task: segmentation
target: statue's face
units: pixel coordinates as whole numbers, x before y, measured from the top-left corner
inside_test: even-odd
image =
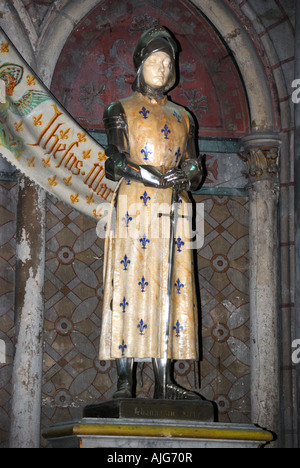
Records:
[[[150,55],[146,60],[143,66],[143,74],[145,83],[153,88],[160,88],[166,85],[170,74],[171,64],[171,60],[168,54],[161,52],[157,52]]]

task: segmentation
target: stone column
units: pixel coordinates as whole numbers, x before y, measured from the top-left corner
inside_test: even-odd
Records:
[[[295,152],[294,174],[295,180],[295,322],[296,320],[295,329],[295,339],[300,339],[300,103],[295,103],[295,146],[294,144]],[[299,0],[296,4],[296,16],[295,61],[295,79],[300,79],[300,3]],[[295,392],[298,406],[297,410],[298,436],[298,448],[300,445],[300,362],[296,366],[296,387]]]
[[[250,247],[250,325],[251,329],[250,338],[251,368],[251,400],[252,422],[279,435],[279,360],[278,337],[278,269],[277,265],[278,251],[278,234],[277,211],[279,195],[279,165],[280,139],[274,135],[257,135],[253,134],[243,139],[243,151],[240,155],[249,167],[246,176],[249,181],[248,187],[249,191],[250,213],[249,225]]]
[[[19,181],[19,194],[17,220],[16,253],[17,261],[16,265],[15,338],[15,349],[12,379],[12,393],[10,443],[10,448],[39,448],[40,440],[41,388],[42,378],[43,325],[44,315],[43,290],[44,278],[45,248],[45,192],[37,187],[26,178],[22,176]]]

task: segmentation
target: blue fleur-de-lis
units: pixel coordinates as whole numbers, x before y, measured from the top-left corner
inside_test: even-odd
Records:
[[[131,262],[128,258],[126,254],[125,255],[123,261],[122,259],[120,263],[124,265],[124,269],[122,270],[127,271],[127,267]]]
[[[181,290],[180,292],[181,288],[183,288],[184,286],[185,285],[181,283],[179,278],[178,278],[174,285],[175,286],[177,290],[177,294],[181,294]]]
[[[139,281],[138,285],[141,286],[141,292],[145,292],[145,289],[147,285],[148,287],[148,282],[146,281],[144,275],[141,280],[142,281]]]
[[[150,243],[150,242],[149,238],[148,240],[146,235],[145,233],[141,239],[140,238],[140,242],[142,245],[142,249],[146,249],[146,245]]]
[[[141,150],[141,154],[144,154],[144,160],[148,160],[148,157],[151,153],[152,155],[152,152],[150,148],[150,145],[149,147],[147,143],[144,148],[144,149]]]
[[[140,195],[140,199],[143,200],[145,206],[147,206],[147,202],[151,200],[151,197],[149,196],[148,195],[146,191],[145,191],[141,197]]]
[[[122,340],[122,343],[119,347],[120,350],[122,350],[122,356],[126,355],[125,354],[125,349],[127,349],[127,345],[126,345],[124,340]]]
[[[163,132],[165,136],[164,137],[165,139],[169,139],[168,136],[168,134],[172,133],[171,132],[168,127],[167,125],[167,123],[161,131],[162,134]]]
[[[141,114],[142,114],[144,119],[147,119],[147,114],[151,114],[149,113],[151,112],[144,107],[142,107],[142,110],[138,113]]]
[[[176,159],[176,163],[177,163],[182,155],[181,152],[180,147],[179,147],[177,152],[175,153]]]
[[[175,245],[177,245],[177,251],[180,252],[181,252],[181,248],[184,244],[184,243],[180,237],[178,237],[176,241],[175,239]]]
[[[126,222],[125,223],[125,224],[126,229],[129,225],[129,222],[132,221],[132,217],[130,216],[128,212],[124,215],[126,216],[122,218],[122,221]]]
[[[137,326],[138,329],[140,329],[140,335],[144,335],[144,330],[148,328],[146,324],[145,325],[143,320],[142,318]]]
[[[181,118],[181,116],[175,111],[174,110],[173,116],[176,117],[176,118],[178,122],[178,123],[182,123]]]
[[[131,180],[129,179],[125,179],[127,180],[126,185],[131,185]]]
[[[180,331],[183,331],[183,327],[179,325],[181,324],[180,323],[177,319],[176,326],[173,327],[173,331],[174,329],[176,333],[176,337],[180,337]]]
[[[128,302],[127,302],[125,297],[124,297],[122,302],[120,304],[120,308],[121,306],[123,310],[122,311],[124,314],[126,311],[126,307],[130,306],[129,305]]]

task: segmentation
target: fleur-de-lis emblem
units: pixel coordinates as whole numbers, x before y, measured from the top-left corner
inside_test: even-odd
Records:
[[[68,129],[64,131],[65,130],[60,130],[60,138],[63,140],[70,138],[69,137],[70,128]]]
[[[79,202],[79,193],[74,194],[76,195],[71,194],[70,197],[71,203],[74,204]]]
[[[28,75],[27,74],[26,79],[28,86],[34,86],[36,85],[36,81],[34,76],[30,75]]]
[[[173,331],[174,329],[176,333],[176,337],[180,337],[180,331],[183,331],[183,327],[179,325],[181,324],[180,323],[177,319],[176,326],[173,327]]]
[[[181,152],[180,147],[179,147],[177,152],[175,153],[176,159],[176,163],[177,163],[182,155]]]
[[[149,112],[151,111],[147,110],[144,106],[141,111],[140,110],[139,114],[142,114],[144,119],[147,119],[147,114],[151,113]]]
[[[138,285],[141,286],[141,292],[145,292],[145,289],[147,285],[148,287],[148,282],[146,281],[144,275],[141,280],[142,281],[139,281]]]
[[[42,124],[42,120],[43,114],[40,114],[38,117],[34,116],[32,117],[34,125],[35,126],[41,126]]]
[[[71,176],[67,178],[63,178],[63,180],[66,186],[70,186],[72,185],[71,180],[72,180],[72,176]]]
[[[148,160],[148,157],[151,153],[152,155],[152,152],[149,146],[147,145],[149,144],[146,144],[144,149],[141,150],[141,154],[144,154],[144,160]]]
[[[131,180],[129,179],[127,179],[126,185],[131,185]]]
[[[35,167],[34,160],[35,162],[35,157],[31,157],[33,158],[29,158],[25,159],[27,160],[27,166],[30,167]]]
[[[142,318],[137,326],[138,329],[140,329],[140,335],[144,335],[144,330],[147,329],[147,325],[144,322]]]
[[[91,155],[91,149],[87,150],[89,151],[83,151],[83,158],[84,160],[89,159],[90,159]]]
[[[95,202],[94,197],[93,199],[93,194],[89,195],[86,195],[86,203],[89,205]]]
[[[3,53],[9,53],[9,44],[7,41],[6,43],[2,42],[0,46],[0,52]]]
[[[177,119],[178,123],[182,123],[181,118],[181,116],[175,111],[174,110],[173,116]]]
[[[122,307],[122,312],[125,313],[126,311],[126,307],[130,306],[129,305],[128,302],[127,302],[125,297],[124,297],[122,302],[120,304],[121,309]]]
[[[185,285],[181,283],[179,278],[178,278],[174,285],[175,286],[177,290],[177,294],[181,294],[181,290],[180,292],[181,288],[183,288],[184,286]]]
[[[180,199],[179,197],[177,204],[177,209],[179,210],[181,207],[183,203],[183,199]]]
[[[43,164],[45,168],[48,167],[50,168],[51,166],[50,161],[50,157],[46,158],[48,159],[42,159]]]
[[[122,343],[119,347],[119,348],[122,352],[122,356],[126,355],[125,354],[125,349],[127,349],[127,345],[126,345],[124,340],[122,340]]]
[[[161,131],[162,134],[163,132],[165,136],[164,137],[165,139],[169,139],[168,136],[171,132],[168,127],[167,125],[167,123]]]
[[[175,239],[175,245],[177,245],[177,251],[180,252],[181,252],[181,248],[184,244],[184,243],[180,237],[178,237],[176,241]]]
[[[131,222],[133,218],[130,216],[128,212],[124,215],[126,216],[122,218],[122,221],[126,222],[125,223],[125,227],[128,228],[130,220]]]
[[[99,153],[98,151],[98,160],[100,161],[104,161],[108,159],[104,152],[100,151]]]
[[[54,187],[58,185],[57,181],[56,180],[56,176],[55,176],[48,178],[48,182],[49,186],[53,186]]]
[[[124,269],[122,270],[127,271],[127,267],[131,262],[128,258],[126,254],[125,255],[123,261],[122,259],[120,263],[123,265],[124,265]]]
[[[141,197],[140,195],[140,199],[143,200],[145,206],[147,206],[147,202],[151,200],[151,197],[149,196],[148,195],[146,191],[145,191]]]
[[[101,218],[102,216],[101,212],[100,214],[99,211],[97,209],[93,209],[93,216],[96,218]]]
[[[80,143],[85,142],[86,142],[86,134],[82,133],[77,133],[78,142]]]
[[[23,131],[23,123],[22,121],[18,123],[16,122],[14,123],[16,131],[17,132]]]
[[[142,243],[142,248],[145,249],[146,249],[146,245],[150,243],[150,242],[149,238],[148,240],[146,235],[145,233],[141,239],[140,240],[141,245]]]

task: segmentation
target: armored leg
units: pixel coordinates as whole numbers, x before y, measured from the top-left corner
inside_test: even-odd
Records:
[[[171,372],[171,362],[170,358],[167,362],[161,359],[152,359],[155,378],[155,385],[154,398],[157,399],[182,400],[182,399],[189,400],[202,400],[201,396],[191,391],[185,389],[174,383],[172,379]]]
[[[133,394],[133,369],[134,359],[129,358],[116,359],[117,367],[118,379],[117,390],[113,397],[115,399],[132,398]]]

